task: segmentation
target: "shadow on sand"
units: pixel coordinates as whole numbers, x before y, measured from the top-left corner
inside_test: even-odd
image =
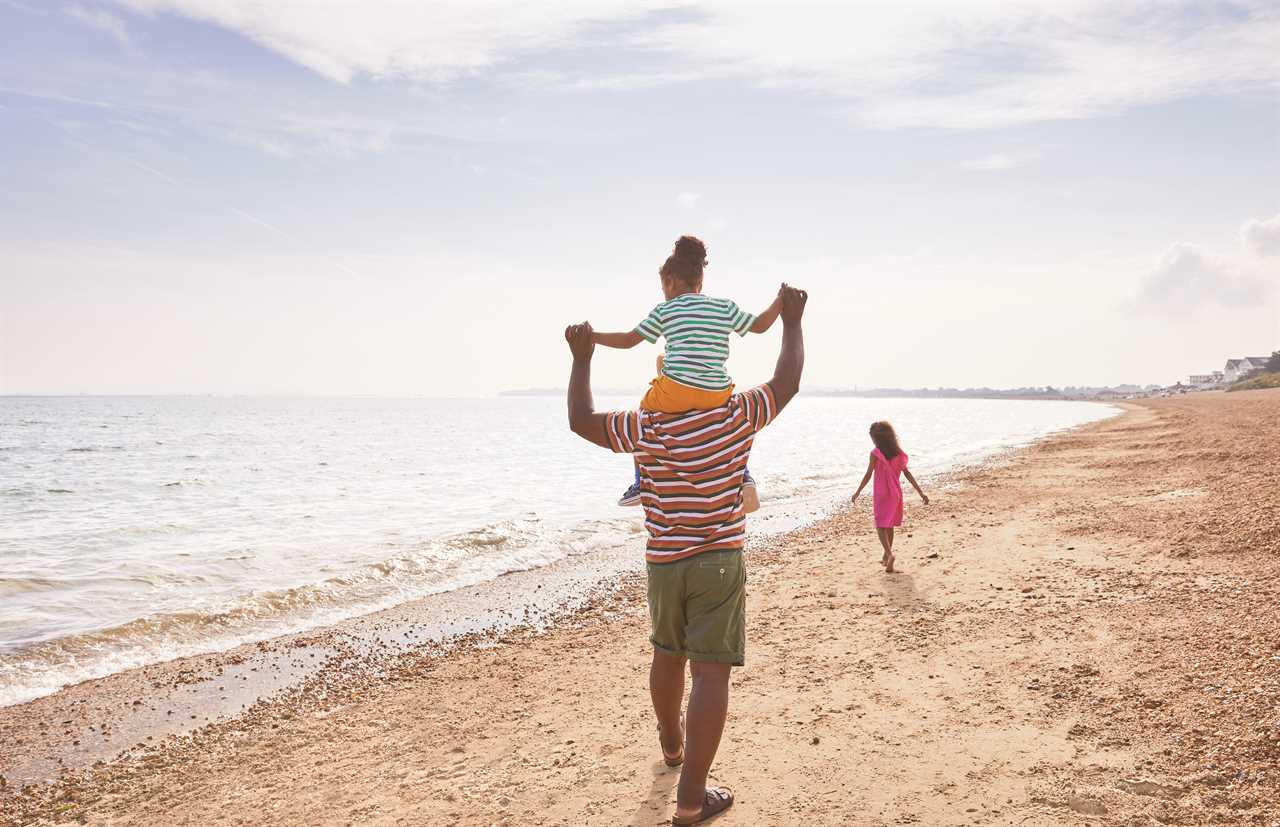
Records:
[[[656,823],[663,823],[660,817],[655,823],[655,816],[659,817],[675,806],[671,803],[671,794],[679,779],[679,768],[668,768],[662,761],[655,761],[652,766],[653,778],[650,790],[644,801],[637,809],[628,823],[629,827],[650,827]]]
[[[899,608],[910,610],[919,610],[924,608],[928,605],[928,601],[918,590],[916,586],[914,576],[899,570],[892,574],[884,575],[883,591],[889,603]]]

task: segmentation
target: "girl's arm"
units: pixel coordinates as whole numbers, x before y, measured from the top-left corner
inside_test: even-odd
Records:
[[[782,308],[782,300],[780,294],[770,305],[767,309],[757,316],[755,320],[749,329],[753,333],[764,333],[768,331],[774,323],[778,317]]]
[[[872,476],[875,466],[875,460],[873,456],[869,460],[867,469],[861,482],[851,499],[851,503],[855,504],[858,498]]]
[[[908,468],[903,468],[903,472],[910,483],[915,489],[921,498],[924,504],[928,505],[930,501],[928,497],[924,493],[911,473]]]
[[[633,330],[628,332],[592,332],[592,339],[595,344],[618,349],[629,349],[637,345],[644,340],[642,336],[638,331]]]

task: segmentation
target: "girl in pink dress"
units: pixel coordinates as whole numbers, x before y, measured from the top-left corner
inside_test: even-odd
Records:
[[[899,475],[904,474],[920,496],[925,505],[929,505],[929,498],[925,495],[907,467],[909,457],[900,448],[892,425],[885,420],[871,424],[870,436],[876,448],[871,452],[866,472],[851,501],[856,504],[858,497],[874,474],[873,497],[873,510],[878,537],[884,550],[882,563],[887,573],[893,573],[895,557],[892,550],[895,527],[901,525],[903,512],[903,495]]]

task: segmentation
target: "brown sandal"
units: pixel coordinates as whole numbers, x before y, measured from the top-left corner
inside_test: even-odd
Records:
[[[730,808],[734,801],[732,791],[723,787],[707,788],[705,795],[705,802],[700,813],[690,819],[682,819],[677,816],[672,817],[671,824],[677,827],[683,827],[704,822]]]
[[[684,761],[684,753],[683,742],[675,756],[669,756],[661,744],[660,740],[660,749],[663,759],[665,765],[670,768],[680,767]],[[684,717],[682,714],[681,719],[681,729],[684,730]],[[661,726],[658,724],[658,732],[661,737]]]

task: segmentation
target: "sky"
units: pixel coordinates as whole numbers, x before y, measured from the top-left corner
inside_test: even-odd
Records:
[[[565,386],[570,365],[562,328],[587,319],[601,330],[630,330],[661,298],[657,271],[679,234],[698,234],[709,247],[705,291],[762,311],[784,281],[808,289],[806,386],[810,388],[1162,384],[1280,348],[1280,6],[1272,0],[1225,2],[1057,0],[827,4],[708,2],[312,0],[0,0],[0,393],[121,393],[487,395],[506,389]],[[598,387],[641,388],[653,374],[654,346],[598,351],[593,374]],[[770,377],[781,328],[735,341],[729,370],[741,387]]]

